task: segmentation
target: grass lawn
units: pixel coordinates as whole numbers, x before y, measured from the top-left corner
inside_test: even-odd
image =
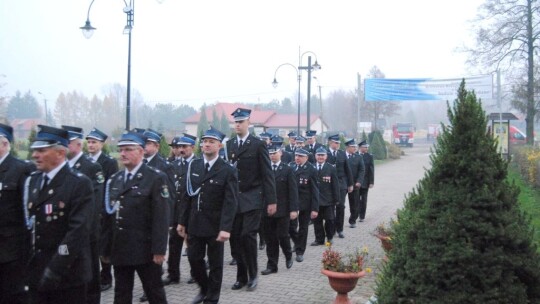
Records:
[[[540,189],[534,188],[524,182],[519,173],[514,165],[509,165],[508,176],[508,181],[514,181],[521,190],[518,199],[519,203],[523,211],[525,211],[531,218],[531,223],[535,229],[534,238],[536,244],[539,245],[537,250],[540,252]]]

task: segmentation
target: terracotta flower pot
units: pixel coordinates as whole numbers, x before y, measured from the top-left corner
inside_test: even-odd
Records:
[[[324,269],[322,269],[321,273],[327,276],[331,287],[338,293],[333,303],[334,304],[351,304],[350,300],[348,297],[348,292],[352,291],[357,285],[358,279],[365,276],[365,270],[357,273],[346,273],[336,272]]]
[[[392,248],[392,243],[391,245],[390,237],[385,235],[376,235],[376,237],[380,239],[382,246],[385,251],[385,252],[389,252]]]

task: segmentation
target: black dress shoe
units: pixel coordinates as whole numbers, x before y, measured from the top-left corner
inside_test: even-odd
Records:
[[[304,258],[303,255],[297,255],[296,257],[296,261],[299,262],[303,262]]]
[[[190,303],[195,304],[203,303],[205,296],[204,294],[200,293],[192,300],[193,301]]]
[[[108,290],[112,288],[112,284],[108,283],[110,284],[101,284],[100,287],[101,292],[107,291]]]
[[[193,277],[189,277],[191,278],[186,282],[189,284],[191,284],[196,283],[195,279]]]
[[[351,223],[353,224],[350,224],[350,228],[356,228],[356,224],[355,223]]]
[[[337,232],[339,238],[344,238],[345,237],[343,233],[344,232]]]
[[[258,282],[258,278],[256,277],[248,281],[247,286],[247,290],[250,291],[254,291],[256,289]]]
[[[233,258],[229,264],[230,265],[237,265],[237,263],[236,259]]]
[[[273,273],[277,273],[277,270],[266,268],[268,269],[266,269],[262,271],[261,272],[262,275],[268,275]]]
[[[231,289],[234,290],[238,290],[243,288],[245,284],[246,283],[239,282],[241,281],[236,281],[233,285]]]
[[[321,242],[315,241],[310,244],[312,246],[319,246],[324,244]]]
[[[163,285],[165,286],[173,284],[179,284],[179,279],[173,279],[169,277],[165,277],[167,278],[162,279]]]
[[[143,295],[139,298],[140,302],[147,302],[148,300],[148,298],[146,294],[144,292]]]
[[[289,269],[292,267],[293,263],[292,256],[291,258],[286,260],[286,268]]]
[[[363,218],[358,221],[363,222],[364,222],[364,219]]]

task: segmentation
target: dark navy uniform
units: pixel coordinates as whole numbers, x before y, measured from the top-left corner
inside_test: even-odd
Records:
[[[181,205],[180,211],[179,224],[187,228],[188,241],[189,245],[188,255],[193,277],[199,285],[205,303],[215,303],[219,302],[223,273],[224,243],[216,240],[220,231],[231,232],[238,205],[238,183],[235,169],[219,156],[206,173],[205,160],[201,159],[193,160],[190,165],[187,187],[188,189],[184,195],[185,203]],[[208,256],[209,271],[207,274],[205,259],[206,252]]]
[[[334,207],[339,203],[339,183],[336,170],[333,166],[326,162],[321,165],[317,163],[315,167],[317,171],[319,191],[319,212],[317,217],[313,222],[314,226],[315,240],[315,244],[324,244],[326,237],[329,242],[332,241],[335,230],[334,222],[335,220]]]
[[[355,185],[359,183],[362,187],[364,183],[365,168],[364,164],[363,157],[357,154],[350,154],[346,153],[353,177]],[[350,211],[349,224],[354,227],[355,223],[359,216],[360,202],[360,189],[355,186],[352,192],[348,194],[349,203]]]
[[[251,135],[250,134],[240,148],[238,137],[233,138],[227,142],[227,147],[228,159],[238,170],[239,193],[238,208],[231,240],[231,248],[233,257],[237,262],[237,282],[244,284],[248,283],[257,279],[257,233],[260,224],[262,212],[266,212],[267,205],[276,203],[275,183],[268,153],[265,142]]]
[[[280,246],[285,257],[287,265],[291,265],[292,259],[292,251],[289,234],[290,218],[290,212],[299,211],[298,194],[298,189],[295,176],[292,168],[288,166],[288,163],[280,162],[279,165],[272,164],[273,172],[275,178],[277,201],[277,212],[272,216],[265,215],[263,218],[263,225],[265,225],[266,251],[268,259],[266,270],[278,271],[279,251]]]
[[[40,190],[44,177],[43,173],[37,171],[28,179],[28,199],[27,206],[30,218],[34,217],[33,240],[33,255],[29,264],[29,285],[31,296],[35,302],[41,299],[48,299],[47,303],[62,302],[67,303],[79,299],[86,299],[85,284],[90,281],[92,274],[91,263],[89,222],[93,220],[94,204],[92,183],[89,178],[82,174],[73,172],[66,162],[49,183]],[[77,303],[84,303],[84,301],[77,301]]]
[[[372,154],[367,152],[362,154],[361,154],[365,166],[365,170],[364,181],[359,191],[360,195],[360,203],[359,214],[360,220],[364,220],[367,206],[368,193],[370,186],[374,184],[374,162]]]
[[[311,163],[307,162],[300,166],[294,163],[290,165],[294,172],[298,188],[299,206],[299,214],[297,219],[291,222],[289,232],[294,244],[294,250],[297,256],[303,256],[307,245],[308,229],[312,211],[319,212],[319,190],[317,173],[315,168]],[[304,149],[297,149],[297,152]]]
[[[24,303],[24,271],[30,248],[30,235],[26,225],[23,210],[23,201],[24,181],[33,169],[33,165],[29,163],[15,158],[8,153],[5,158],[0,164],[0,278],[0,303]]]
[[[353,187],[354,182],[351,169],[348,162],[347,156],[343,150],[338,150],[330,151],[329,149],[328,155],[327,162],[335,166],[337,173],[339,181],[340,189],[340,198],[339,203],[336,207],[336,219],[335,224],[337,233],[342,233],[344,224],[344,218],[345,200],[347,192],[349,187]]]
[[[160,303],[167,303],[161,279],[161,266],[153,262],[153,255],[162,255],[166,253],[168,234],[170,206],[169,201],[170,196],[168,187],[167,178],[162,172],[142,163],[136,173],[128,180],[124,182],[126,172],[122,170],[114,174],[109,181],[106,189],[109,199],[106,203],[115,208],[115,219],[113,223],[113,233],[109,252],[105,253],[110,259],[115,269],[115,303],[131,303],[134,272],[136,271],[141,279],[145,293],[151,302]]]

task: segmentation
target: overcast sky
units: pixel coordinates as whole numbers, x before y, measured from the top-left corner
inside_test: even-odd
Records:
[[[278,88],[274,89],[271,84],[277,67],[284,62],[299,66],[299,52],[312,51],[323,69],[316,73],[324,94],[337,89],[353,90],[356,86],[358,72],[363,78],[375,64],[389,78],[453,78],[475,75],[473,71],[465,67],[466,54],[456,52],[456,48],[472,41],[470,20],[474,18],[481,0],[442,1],[438,0],[377,1],[367,0],[271,0],[199,0],[195,1],[165,0],[161,4],[154,0],[137,0],[135,4],[135,23],[132,36],[132,87],[140,92],[147,103],[170,102],[198,107],[204,102],[262,102],[289,97],[296,101],[296,73],[292,67],[284,66],[277,72]],[[5,84],[0,93],[11,97],[17,90],[24,92],[30,90],[41,100],[38,90],[49,100],[55,100],[60,92],[77,90],[90,97],[95,94],[102,97],[107,86],[114,83],[127,84],[128,36],[121,34],[126,23],[123,0],[95,0],[90,13],[91,24],[97,28],[92,39],[85,39],[79,28],[84,25],[90,0],[0,0],[0,76],[0,82]],[[301,92],[306,94],[305,72]],[[307,65],[307,54],[303,56],[302,65]],[[314,80],[312,90],[319,84]]]

